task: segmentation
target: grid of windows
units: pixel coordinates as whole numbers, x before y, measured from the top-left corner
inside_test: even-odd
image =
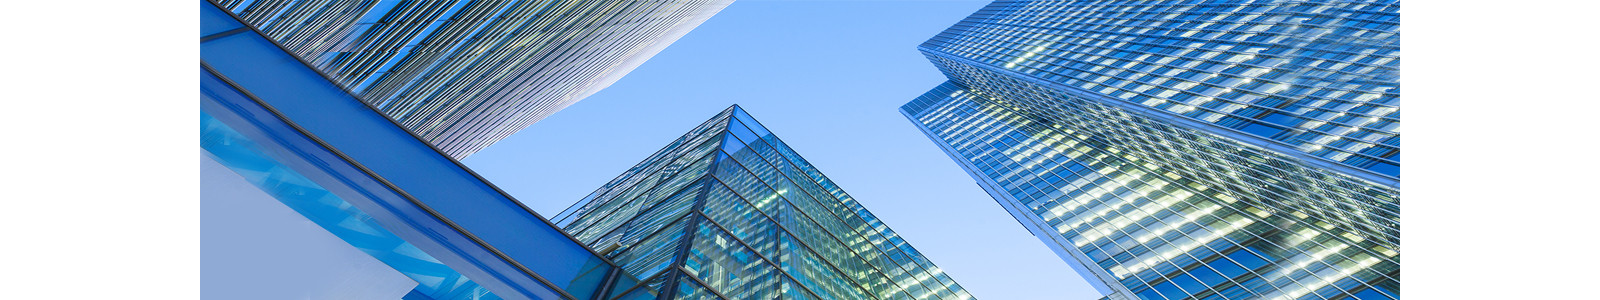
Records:
[[[1131,157],[1186,179],[1204,183],[1228,193],[1230,197],[1257,204],[1274,212],[1308,214],[1327,224],[1377,242],[1391,249],[1399,250],[1399,206],[1398,189],[1315,166],[1299,159],[1210,132],[1175,126],[1163,120],[1108,104],[1107,100],[1090,100],[1024,80],[1020,77],[972,64],[961,63],[944,57],[934,56],[937,65],[952,75],[952,82],[967,81],[974,85],[961,85],[986,96],[984,100],[1096,138],[1097,147],[1116,147],[1118,155]]]
[[[1251,201],[1221,186],[1177,173],[1155,161],[1131,154],[1142,150],[1107,141],[1107,135],[1092,128],[1065,124],[1032,116],[995,102],[1001,101],[953,82],[944,83],[901,109],[979,179],[1001,201],[1026,210],[1042,219],[1040,231],[1058,233],[1062,246],[1088,260],[1070,259],[1106,275],[1109,282],[1142,299],[1389,299],[1398,297],[1399,253],[1376,240],[1353,235],[1316,216],[1270,207],[1270,201]],[[1099,114],[1084,119],[1130,117]],[[1114,134],[1138,134],[1132,131]]]
[[[658,293],[683,299],[971,299],[971,295],[769,131],[736,106],[726,110],[638,164],[556,217],[557,222],[578,240],[605,252],[631,274],[645,279],[635,291],[618,291],[623,293],[654,296]]]
[[[1140,105],[1280,143],[1313,156],[1394,178],[1399,177],[1398,0],[1325,1],[1227,0],[1014,1],[1002,0],[993,3],[921,45],[922,51],[965,59]]]
[[[260,30],[404,126],[453,157],[461,159],[605,87],[732,2],[728,0],[627,1],[617,0],[465,1],[385,0],[211,0]]]

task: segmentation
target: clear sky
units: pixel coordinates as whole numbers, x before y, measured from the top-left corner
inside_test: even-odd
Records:
[[[985,5],[989,1],[807,1],[739,0],[610,87],[464,160],[465,164],[546,217],[552,216],[729,105],[739,104],[979,299],[1097,299],[1099,294],[981,190],[974,181],[897,111],[898,107],[944,81],[944,77],[915,49],[917,45]]]

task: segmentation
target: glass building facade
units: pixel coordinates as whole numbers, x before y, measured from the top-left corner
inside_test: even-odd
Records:
[[[206,267],[220,263],[213,243],[222,228],[208,225],[236,222],[213,214],[201,215],[206,240],[202,240],[202,294],[219,298],[217,282],[256,282],[255,288],[286,288],[268,284],[284,277],[325,275],[312,273],[333,269],[355,276],[341,280],[335,296],[292,292],[297,298],[316,299],[565,299],[645,299],[653,297],[621,295],[619,287],[630,287],[639,282],[609,260],[579,242],[377,110],[297,56],[212,2],[200,1],[200,141],[205,169],[234,174],[209,174],[206,179],[256,189],[255,196],[225,193],[202,197],[202,210],[235,201],[256,201],[253,207],[287,208],[289,219],[276,220],[302,227],[272,233],[273,237],[315,229],[334,243],[295,246],[331,246],[365,258],[327,263],[303,274],[256,274],[262,269],[231,270]],[[303,257],[268,252],[247,258],[256,263],[286,262],[290,266]],[[246,293],[233,293],[227,299],[263,299]],[[271,224],[234,224],[247,228]],[[351,294],[359,289],[380,294]]]
[[[996,1],[918,47],[950,80],[901,107],[902,112],[986,189],[1000,204],[1111,299],[1398,299],[1399,281],[1398,2],[1394,1]]]
[[[635,290],[677,299],[972,299],[971,295],[737,105],[711,118],[592,193],[555,218],[568,233],[617,262],[627,273],[643,279]]]
[[[609,85],[731,3],[733,0],[681,0],[657,1],[588,0],[467,1],[386,0],[213,0],[215,4],[233,13],[387,115],[453,157],[465,157]]]

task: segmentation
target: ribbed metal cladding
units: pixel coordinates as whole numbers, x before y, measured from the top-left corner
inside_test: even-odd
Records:
[[[609,85],[731,3],[732,0],[631,1],[617,0],[471,1],[385,0],[227,0],[214,2],[231,11],[360,96],[367,102],[456,159],[463,158]]]

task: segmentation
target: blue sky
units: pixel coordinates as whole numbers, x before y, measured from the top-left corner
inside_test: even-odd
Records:
[[[462,162],[543,215],[552,216],[730,104],[739,104],[980,299],[1096,299],[1099,295],[1062,261],[1014,220],[965,173],[897,111],[897,107],[944,81],[943,77],[914,47],[985,5],[989,1],[781,1],[742,0],[735,3],[608,88],[468,158]]]

